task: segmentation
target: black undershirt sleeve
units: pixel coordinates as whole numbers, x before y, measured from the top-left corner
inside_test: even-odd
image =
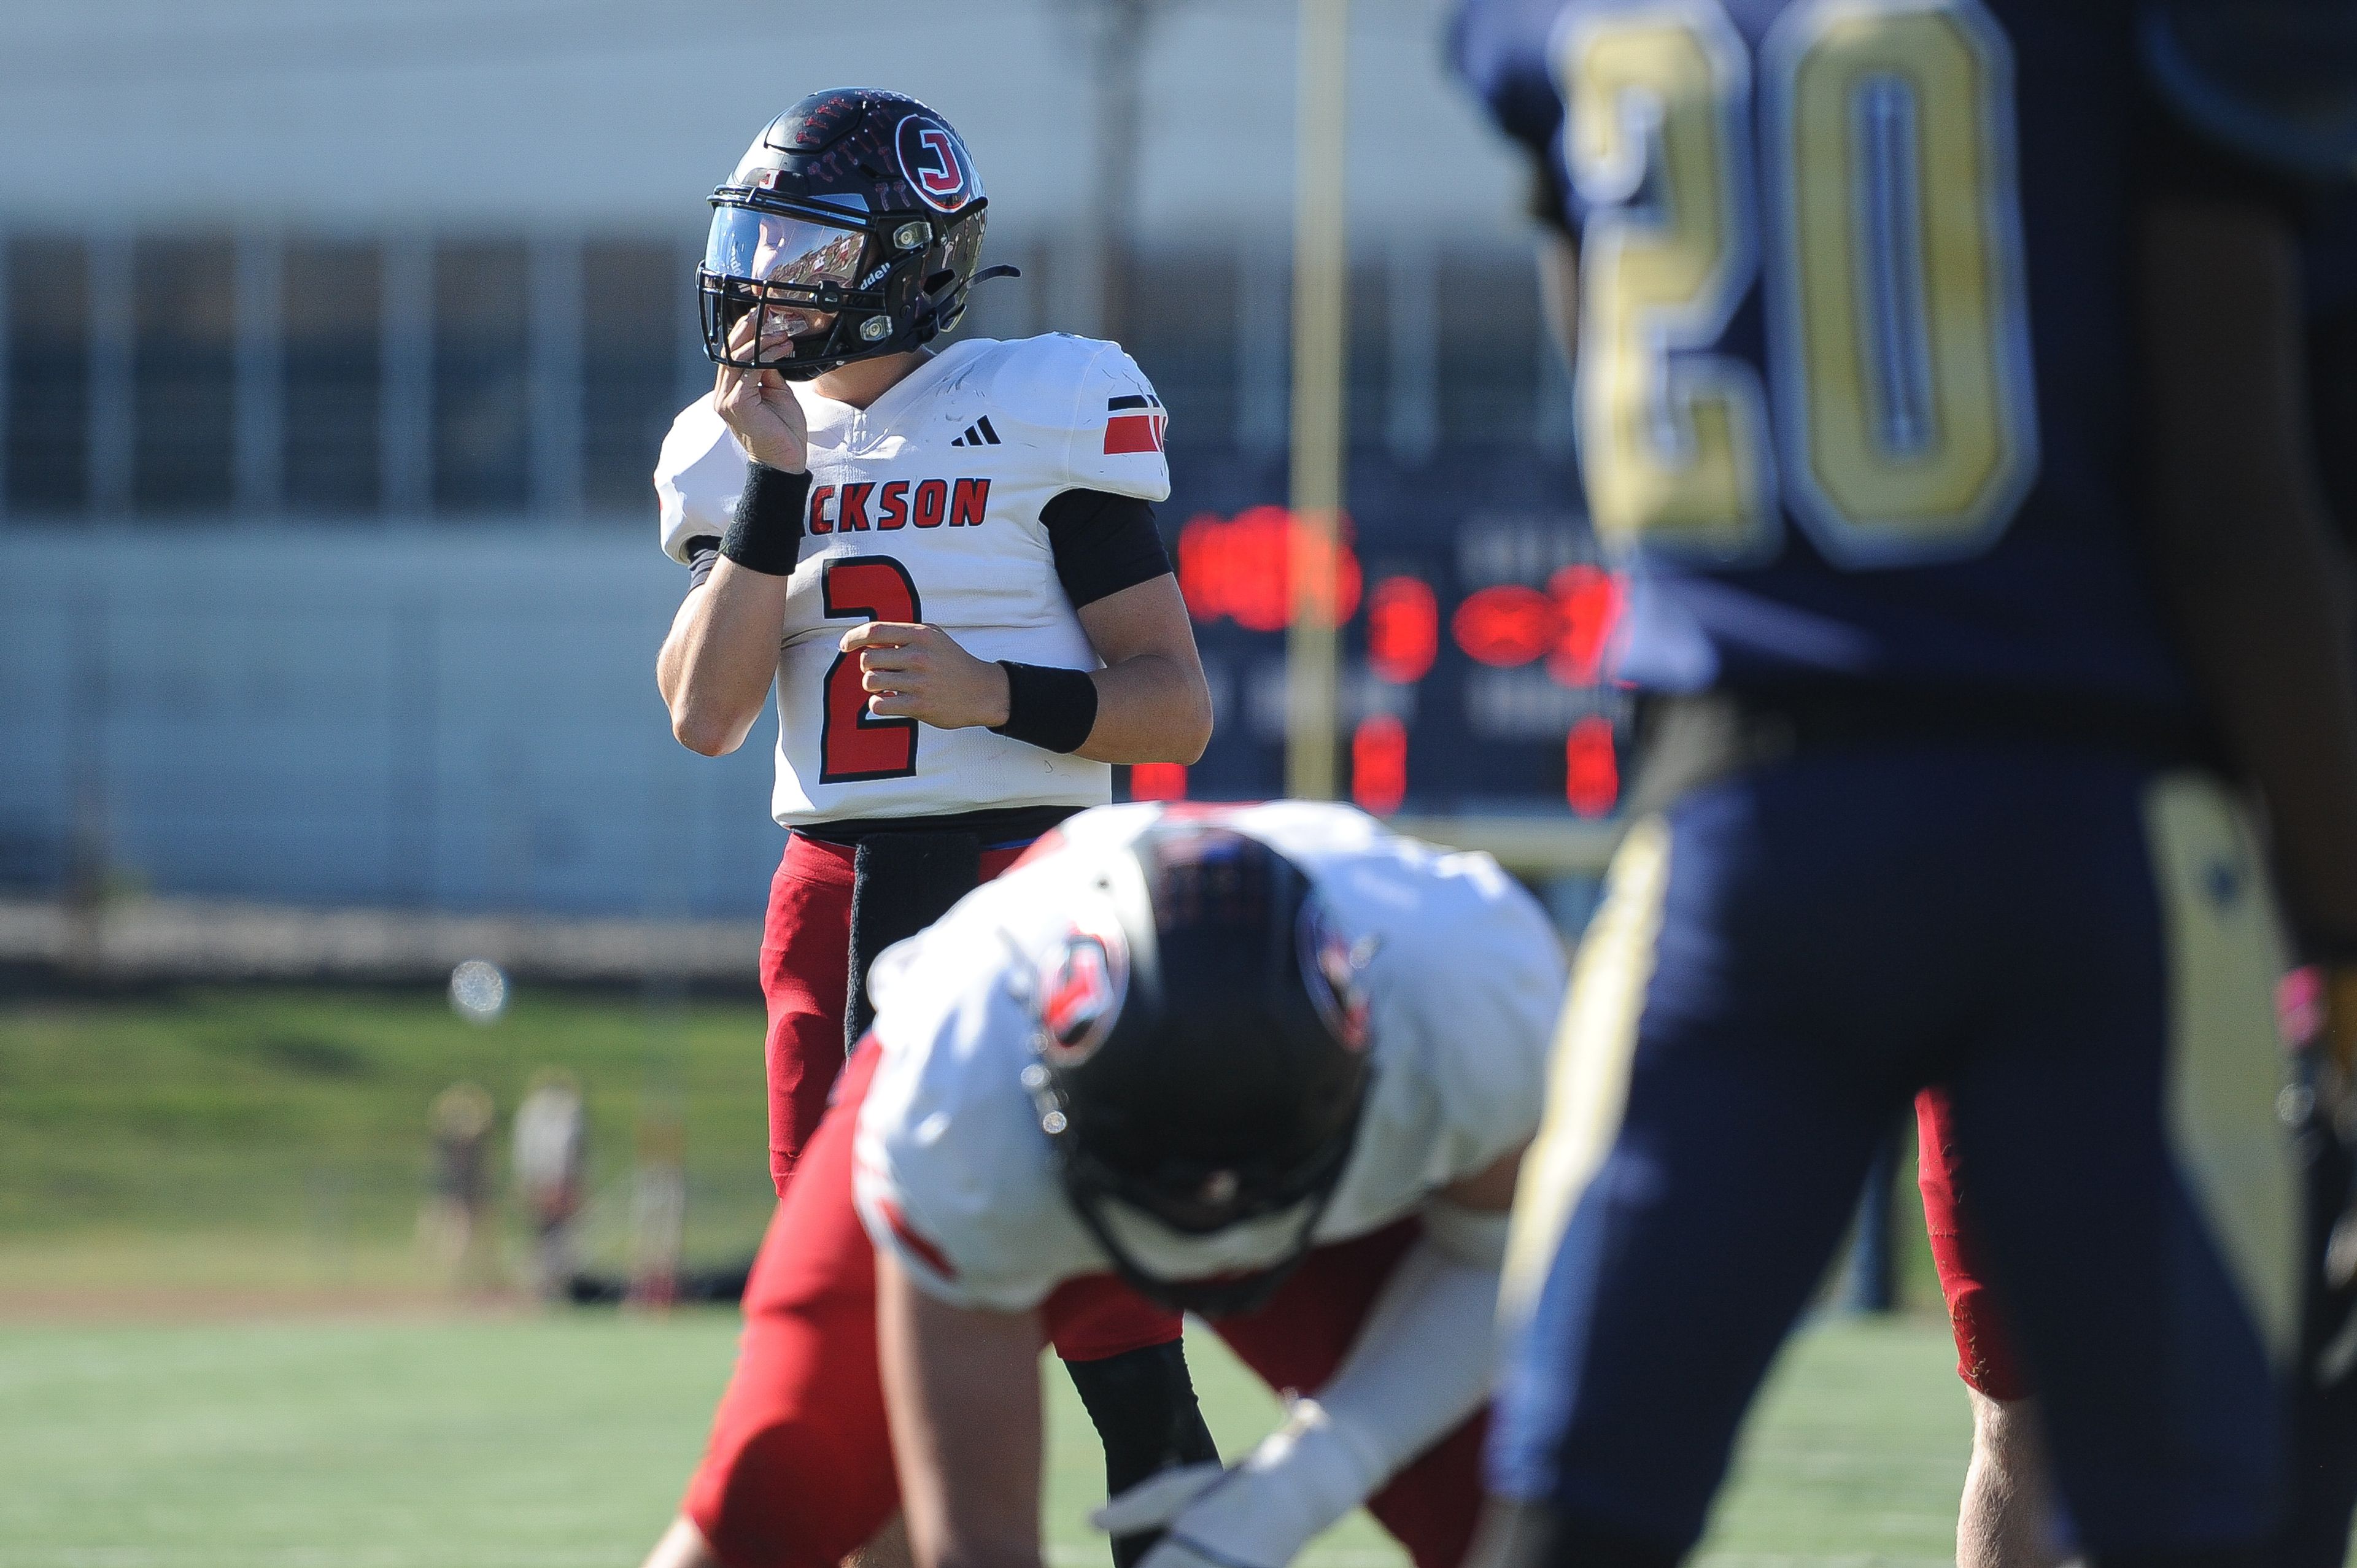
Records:
[[[707,535],[690,538],[685,544],[691,575],[690,590],[702,585],[710,577],[718,557],[720,539]]]
[[[1049,534],[1056,572],[1068,598],[1076,608],[1170,572],[1170,561],[1155,525],[1153,507],[1142,499],[1084,488],[1060,491],[1042,508],[1040,516]]]

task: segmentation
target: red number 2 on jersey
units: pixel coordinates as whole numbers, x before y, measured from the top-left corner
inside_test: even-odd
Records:
[[[908,717],[879,717],[869,714],[857,655],[839,652],[827,670],[822,733],[820,783],[833,783],[908,777],[917,772],[918,720]],[[913,623],[922,619],[920,596],[904,564],[892,557],[877,555],[840,557],[825,563],[821,580],[823,610],[827,618]]]

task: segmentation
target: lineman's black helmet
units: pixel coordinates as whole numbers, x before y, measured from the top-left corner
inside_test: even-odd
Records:
[[[774,368],[801,381],[860,358],[916,349],[958,323],[971,283],[1014,269],[974,273],[984,233],[986,199],[971,156],[948,122],[912,97],[875,89],[834,89],[810,94],[768,124],[728,179],[709,199],[715,213],[698,280],[706,354],[723,365]]]
[[[1154,1299],[1208,1316],[1247,1311],[1264,1301],[1304,1254],[1348,1160],[1371,1076],[1361,972],[1372,944],[1349,940],[1301,869],[1262,841],[1221,826],[1178,820],[1154,827],[1099,879],[1094,900],[1048,959],[1036,986],[1037,1058],[1023,1075],[1057,1155],[1068,1197],[1122,1275]],[[1205,1237],[1249,1242],[1249,1256],[1213,1251],[1223,1272],[1204,1279],[1174,1271]]]

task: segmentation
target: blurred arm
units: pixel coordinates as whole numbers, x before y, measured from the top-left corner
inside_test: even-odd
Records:
[[[657,680],[679,742],[702,755],[718,757],[737,750],[764,707],[776,673],[790,579],[748,570],[724,557],[716,562],[710,579],[687,595],[658,655]]]
[[[2148,392],[2158,575],[2195,680],[2235,765],[2256,785],[2267,808],[2287,904],[2297,925],[2313,940],[2357,954],[2357,678],[2345,564],[2333,545],[2309,441],[2297,254],[2286,221],[2267,206],[2214,195],[2157,199],[2142,220],[2143,328],[2151,371]]]
[[[1294,1401],[1286,1423],[1234,1467],[1197,1466],[1148,1480],[1106,1506],[1098,1520],[1116,1535],[1161,1527],[1168,1532],[1139,1568],[1277,1568],[1480,1408],[1490,1396],[1500,1274],[1521,1149],[1428,1198],[1422,1212],[1423,1234],[1391,1270],[1340,1369],[1315,1396]]]
[[[1038,1366],[1042,1336],[1036,1314],[990,1312],[948,1305],[919,1289],[887,1247],[877,1250],[879,1351],[888,1418],[912,1554],[918,1568],[1041,1568],[1039,1507],[1043,1423]]]
[[[806,418],[796,392],[776,370],[721,365],[716,371],[713,405],[754,467],[737,503],[739,512],[708,580],[690,591],[658,656],[657,675],[677,739],[694,751],[715,757],[736,750],[764,707],[776,673],[794,553],[802,525],[797,509],[784,514],[760,511],[759,502],[779,493],[760,489],[760,475],[805,475],[808,465]],[[740,538],[769,544],[767,554],[778,558],[773,575],[761,553],[742,556],[765,569],[753,571],[735,559]],[[749,314],[738,324],[733,340],[740,349],[749,346],[756,318]],[[898,375],[914,365],[897,365]]]
[[[1356,1442],[1372,1472],[1368,1493],[1479,1409],[1488,1398],[1494,1348],[1494,1319],[1510,1213],[1523,1151],[1519,1147],[1484,1169],[1443,1188],[1425,1203],[1423,1235],[1394,1271],[1341,1367],[1318,1397],[1329,1421]]]

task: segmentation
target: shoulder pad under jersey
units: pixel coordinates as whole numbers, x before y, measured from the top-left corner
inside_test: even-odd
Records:
[[[1163,443],[1168,415],[1146,376],[1119,344],[1063,334],[1050,334],[1000,344],[985,365],[977,366],[995,426],[1005,441],[1032,446],[1062,488],[1088,488],[1157,502],[1167,499],[1170,486]]]
[[[664,439],[653,478],[659,503],[659,537],[663,551],[682,564],[688,564],[687,542],[697,537],[721,537],[727,532],[747,470],[748,458],[705,394],[679,413]]]

